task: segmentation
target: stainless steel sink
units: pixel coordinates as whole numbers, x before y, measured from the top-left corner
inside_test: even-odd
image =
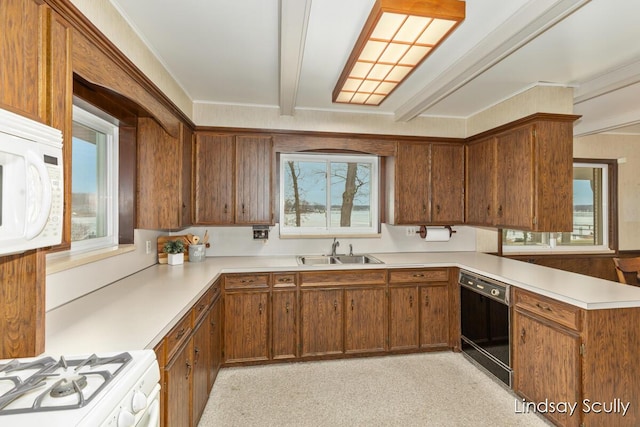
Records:
[[[298,256],[297,258],[298,264],[303,265],[315,265],[332,264],[336,264],[340,263],[331,256],[319,255],[317,256]]]
[[[320,265],[343,264],[382,264],[382,262],[376,258],[370,255],[337,255],[333,256],[329,255],[316,255],[314,256],[298,256],[297,261],[299,265]]]

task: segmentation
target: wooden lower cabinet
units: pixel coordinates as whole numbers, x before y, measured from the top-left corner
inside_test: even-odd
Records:
[[[301,294],[301,357],[339,354],[343,353],[343,289],[302,289]]]
[[[211,338],[209,318],[211,308],[209,308],[201,322],[196,328],[192,339],[193,343],[193,353],[192,404],[192,417],[194,426],[200,418],[208,400],[209,394],[209,370],[212,365]]]
[[[419,286],[420,314],[420,347],[423,348],[447,346],[449,341],[449,287],[447,282],[423,286]]]
[[[223,360],[222,351],[223,340],[222,336],[223,332],[222,327],[222,299],[218,296],[213,302],[208,316],[210,337],[209,341],[210,349],[210,358],[209,373],[208,390],[210,391],[214,383]]]
[[[513,289],[512,332],[513,390],[529,402],[566,402],[577,405],[572,416],[558,411],[543,414],[555,424],[561,426],[640,426],[640,408],[636,407],[640,399],[640,388],[635,367],[640,363],[640,338],[635,332],[640,320],[640,308],[604,309],[586,310],[520,289]],[[623,405],[629,404],[627,411],[623,411]]]
[[[581,339],[578,333],[541,320],[516,310],[513,319],[513,329],[517,336],[515,345],[517,349],[514,355],[514,364],[517,368],[514,373],[514,391],[530,402],[542,402],[546,399],[550,402],[568,402],[572,403],[580,402],[580,349]],[[546,415],[555,423],[565,426],[579,426],[581,421],[579,413],[571,414],[551,411]]]
[[[390,287],[389,292],[390,318],[389,350],[406,350],[419,348],[419,308],[419,297],[418,286],[408,286]]]
[[[272,293],[272,302],[271,306],[272,318],[271,336],[272,342],[272,359],[292,359],[297,357],[298,353],[298,324],[297,315],[298,313],[297,292],[295,288],[292,290],[274,290]]]
[[[220,285],[217,281],[159,343],[155,348],[156,354],[161,372],[161,427],[183,426],[188,427],[197,425],[208,400],[211,386],[221,362],[221,320]]]
[[[390,325],[389,348],[393,350],[404,350],[438,348],[450,347],[450,305],[450,286],[448,269],[401,269],[389,271],[389,289]]]
[[[385,288],[372,288],[370,289],[345,289],[345,301],[346,305],[344,322],[345,328],[345,353],[356,353],[384,351],[386,347],[386,324],[387,301]]]
[[[226,363],[260,361],[269,359],[268,331],[269,325],[268,305],[269,301],[269,291],[243,291],[241,292],[226,292],[224,299],[224,355]]]
[[[165,405],[165,426],[191,426],[191,407],[190,403],[191,391],[191,385],[193,370],[193,342],[190,338],[168,363],[165,368]]]

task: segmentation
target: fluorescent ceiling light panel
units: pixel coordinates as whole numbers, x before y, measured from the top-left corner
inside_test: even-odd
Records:
[[[333,102],[376,106],[380,104],[465,18],[465,2],[457,0],[424,0],[420,1],[400,0],[376,0],[376,1],[333,92]]]

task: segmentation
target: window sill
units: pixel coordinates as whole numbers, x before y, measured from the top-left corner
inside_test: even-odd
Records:
[[[132,244],[122,245],[75,254],[63,253],[47,256],[46,265],[46,273],[51,274],[88,264],[115,256],[134,251],[136,247]]]

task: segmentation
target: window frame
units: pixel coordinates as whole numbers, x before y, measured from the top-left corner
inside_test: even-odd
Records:
[[[119,211],[118,207],[119,195],[119,127],[116,120],[107,115],[84,103],[74,103],[72,121],[100,132],[106,135],[106,142],[103,154],[107,163],[104,190],[106,197],[106,236],[78,241],[73,241],[70,236],[69,254],[73,254],[113,247],[119,245]],[[71,177],[73,177],[73,164],[71,164]],[[73,194],[72,188],[69,196]]]
[[[380,177],[382,165],[380,156],[371,154],[304,152],[281,152],[279,156],[279,187],[279,223],[280,235],[285,238],[331,237],[335,236],[346,237],[378,237],[380,233],[381,210],[380,205],[381,190]],[[371,191],[370,198],[371,220],[371,227],[296,227],[286,226],[284,221],[285,209],[285,178],[286,174],[285,165],[289,160],[335,163],[345,163],[354,162],[371,164]],[[331,187],[331,181],[330,176],[326,182],[328,191]],[[331,198],[328,193],[327,199]]]
[[[601,206],[603,218],[603,245],[557,245],[553,246],[549,244],[543,245],[528,246],[506,245],[503,239],[503,229],[500,229],[498,234],[500,253],[506,255],[534,254],[539,255],[584,254],[608,254],[617,252],[618,248],[617,233],[618,228],[617,207],[617,159],[573,158],[573,167],[606,167],[602,175],[603,187],[607,194],[603,195],[603,206]],[[557,233],[545,232],[537,232],[543,235],[543,240],[547,242]]]

